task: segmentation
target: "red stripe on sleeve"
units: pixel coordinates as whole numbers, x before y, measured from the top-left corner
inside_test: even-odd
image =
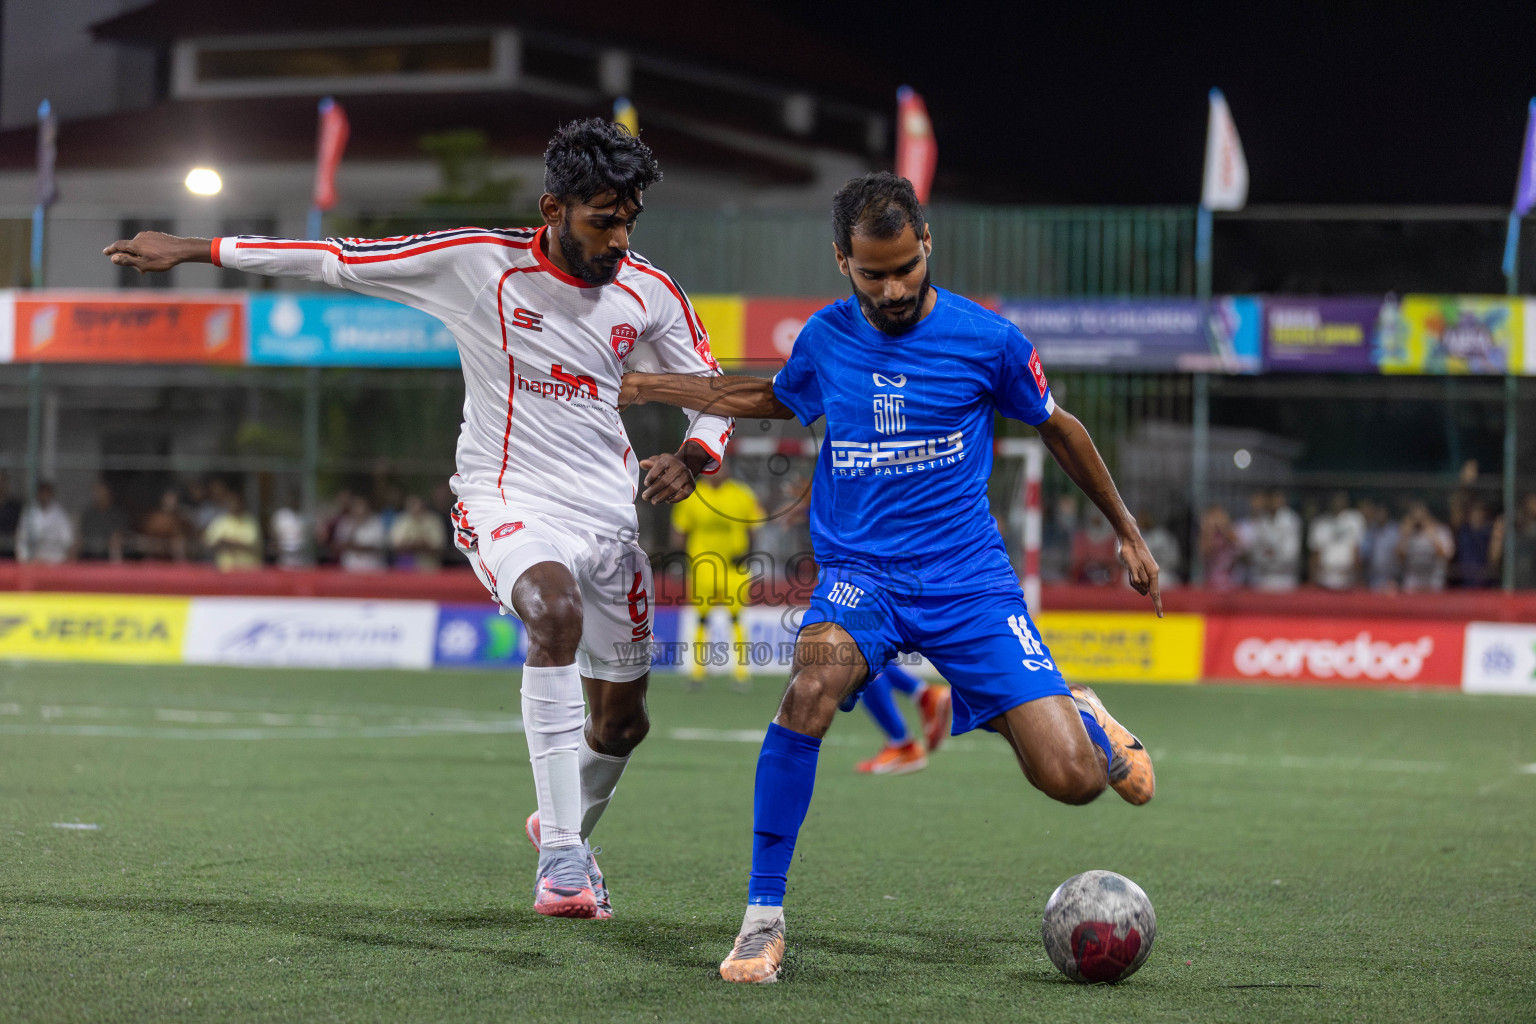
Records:
[[[211,240],[211,262],[216,267],[222,267],[223,265],[220,260],[219,254],[220,246],[222,239],[216,237]]]

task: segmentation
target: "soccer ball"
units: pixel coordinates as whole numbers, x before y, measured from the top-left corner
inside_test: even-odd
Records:
[[[1049,958],[1066,977],[1081,983],[1111,983],[1125,979],[1138,970],[1148,956],[1156,933],[1155,912],[1145,892],[1133,881],[1109,870],[1092,870],[1070,877],[1055,890],[1046,904],[1042,925],[1042,935]]]

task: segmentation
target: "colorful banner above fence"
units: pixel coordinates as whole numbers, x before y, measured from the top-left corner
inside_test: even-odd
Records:
[[[433,316],[399,303],[357,295],[253,295],[250,300],[250,333],[246,360],[253,365],[424,367],[451,367],[459,365],[457,342],[446,326]]]
[[[1536,374],[1536,311],[1536,298],[1410,295],[1399,299],[1229,296],[1203,303],[1190,299],[1104,300],[977,300],[1012,320],[1040,349],[1047,371],[1182,372],[1244,373],[1301,372],[1420,374]],[[400,304],[342,293],[245,293],[15,290],[0,292],[0,362],[174,363],[406,368],[458,366],[457,340],[438,319]],[[833,299],[707,295],[693,299],[718,358],[725,362],[783,362],[807,319]]]
[[[1004,300],[1000,310],[1036,345],[1048,370],[1257,372],[1260,365],[1260,301],[1252,297],[1231,297],[1210,304],[1184,299],[1122,301]]]
[[[1529,372],[1523,350],[1528,308],[1536,304],[1526,299],[1477,296],[1442,296],[1410,295],[1403,298],[1395,316],[1384,316],[1381,327],[1378,364],[1382,373],[1437,374],[1496,374]]]
[[[232,364],[242,362],[242,344],[245,334],[245,295],[213,296],[183,293],[172,296],[137,297],[129,293],[81,293],[62,291],[14,292],[14,360],[21,362],[151,363]]]
[[[1382,300],[1369,298],[1338,298],[1272,297],[1264,299],[1263,334],[1264,369],[1270,372],[1310,372],[1375,373],[1374,350],[1379,322],[1384,306]],[[1389,302],[1386,307],[1390,315],[1393,304]]]

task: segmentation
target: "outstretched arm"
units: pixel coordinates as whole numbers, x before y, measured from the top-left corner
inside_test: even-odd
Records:
[[[175,236],[155,231],[141,231],[133,239],[114,242],[103,250],[115,265],[137,269],[140,273],[153,272],[165,272],[182,263],[214,263],[213,245],[216,240]]]
[[[795,414],[775,397],[772,380],[749,376],[700,376],[633,372],[624,374],[619,401],[620,408],[654,402],[736,418],[793,419]]]
[[[102,250],[114,264],[147,272],[165,272],[179,264],[199,262],[264,275],[307,280],[407,304],[439,318],[451,326],[466,313],[486,278],[486,266],[508,248],[526,248],[531,242],[526,231],[467,229],[380,240],[333,238],[307,240],[241,236],[210,239],[181,237],[153,231],[140,232],[133,239],[117,241]]]
[[[1076,417],[1056,406],[1049,418],[1037,426],[1041,438],[1057,462],[1072,480],[1094,503],[1110,522],[1121,544],[1121,557],[1127,567],[1131,584],[1139,593],[1150,596],[1159,617],[1163,614],[1158,583],[1158,567],[1147,546],[1134,519],[1127,509],[1103,461],[1087,431]]]

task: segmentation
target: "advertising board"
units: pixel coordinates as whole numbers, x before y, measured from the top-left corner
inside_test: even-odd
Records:
[[[1334,685],[1416,685],[1457,686],[1461,684],[1464,638],[1464,624],[1442,620],[1309,618],[1301,617],[1210,616],[1206,618],[1205,677],[1211,681],[1295,682]]]
[[[1042,639],[1066,679],[1085,682],[1104,681],[1189,684],[1200,681],[1205,628],[1202,615],[1170,614],[1161,619],[1143,613],[1041,612],[1035,619]]]
[[[7,593],[0,594],[0,659],[169,664],[180,662],[189,606],[188,598],[130,595]]]
[[[1067,300],[1004,300],[1000,310],[1038,348],[1047,370],[1185,371],[1250,372],[1259,368],[1259,301],[1252,297],[1230,297],[1208,305],[1191,299],[1120,301]]]
[[[1455,296],[1409,295],[1403,298],[1395,318],[1383,317],[1378,356],[1382,373],[1460,374],[1501,374],[1522,369],[1526,303],[1519,299],[1491,296]]]
[[[1536,696],[1536,625],[1472,622],[1467,625],[1462,685],[1467,693],[1492,693]]]
[[[457,341],[442,321],[424,312],[395,302],[358,295],[294,294],[256,294],[251,295],[247,362],[256,365],[416,367],[453,367],[459,364]]]
[[[175,298],[131,297],[122,292],[104,293],[52,291],[37,297],[17,293],[14,299],[14,360],[32,362],[184,363],[240,363],[246,329],[244,297],[214,297],[180,292]]]
[[[187,663],[308,667],[364,668],[368,667],[425,669],[432,666],[438,613],[437,605],[429,601],[366,601],[331,599],[211,597],[192,599],[183,654]]]
[[[496,604],[488,601],[471,604],[443,604],[438,606],[433,663],[439,667],[487,668],[508,668],[521,666],[526,658],[527,642],[526,629],[517,617],[502,614]]]
[[[1264,369],[1273,372],[1375,373],[1374,347],[1383,304],[1378,298],[1352,298],[1269,297],[1264,300],[1263,331]]]

